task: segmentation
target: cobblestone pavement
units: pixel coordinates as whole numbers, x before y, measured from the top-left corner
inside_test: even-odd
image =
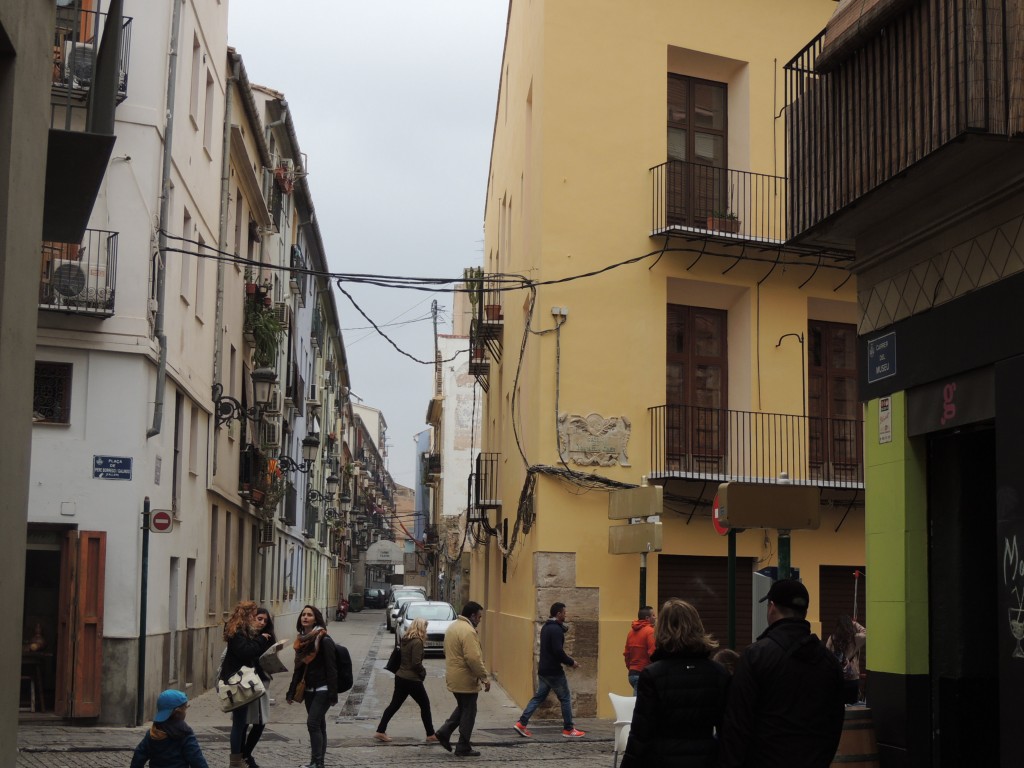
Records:
[[[327,768],[414,764],[426,768],[457,763],[542,763],[558,761],[559,768],[606,765],[611,764],[613,727],[610,720],[578,719],[576,725],[588,733],[583,739],[565,740],[561,735],[561,720],[531,720],[532,739],[521,738],[511,727],[520,711],[498,684],[481,694],[473,743],[482,752],[479,758],[456,758],[437,745],[426,745],[417,705],[409,699],[389,724],[388,733],[395,741],[385,745],[372,740],[379,717],[391,697],[394,677],[382,668],[394,644],[394,636],[386,630],[382,609],[350,614],[346,622],[331,622],[330,634],[348,647],[353,659],[355,684],[328,713]],[[148,727],[82,727],[57,719],[32,719],[19,724],[17,768],[123,768],[129,764],[133,750]],[[289,675],[280,673],[270,684],[270,721],[254,755],[263,768],[293,768],[307,763],[309,756],[304,707],[284,704]],[[192,698],[188,717],[211,768],[228,766],[230,715],[221,712],[213,691]],[[425,663],[428,673],[426,683],[435,727],[440,726],[455,704],[444,684],[444,659],[430,657]],[[290,636],[286,628],[278,628],[281,637]]]

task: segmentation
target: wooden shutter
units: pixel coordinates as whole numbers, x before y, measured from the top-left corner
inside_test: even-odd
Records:
[[[59,599],[59,632],[55,711],[57,715],[70,718],[95,717],[100,715],[102,671],[102,644],[106,533],[101,531],[68,531],[61,548],[61,585]]]
[[[678,597],[694,605],[700,615],[706,631],[713,635],[722,647],[726,646],[728,638],[728,557],[668,555],[658,556],[659,571],[657,612],[665,601],[673,597]],[[752,588],[753,558],[736,558],[736,640],[737,650],[742,650],[751,642],[752,624]]]

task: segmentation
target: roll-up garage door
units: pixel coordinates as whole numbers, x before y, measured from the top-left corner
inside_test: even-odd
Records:
[[[706,631],[713,635],[723,647],[727,644],[728,632],[728,557],[669,555],[658,555],[658,601],[656,611],[670,597],[679,597],[694,605],[700,614]],[[736,558],[736,632],[737,650],[743,650],[751,641],[751,631],[753,558]]]

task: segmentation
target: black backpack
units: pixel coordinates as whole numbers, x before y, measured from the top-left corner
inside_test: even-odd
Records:
[[[337,690],[339,694],[347,691],[351,689],[354,683],[352,665],[350,654],[346,647],[336,642],[334,643],[335,649],[337,673]]]

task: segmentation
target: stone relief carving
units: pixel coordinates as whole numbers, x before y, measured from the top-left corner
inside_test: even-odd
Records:
[[[563,461],[570,461],[579,466],[631,466],[628,459],[627,450],[631,427],[629,419],[623,416],[606,418],[594,412],[586,416],[563,413],[558,418],[559,453]]]

